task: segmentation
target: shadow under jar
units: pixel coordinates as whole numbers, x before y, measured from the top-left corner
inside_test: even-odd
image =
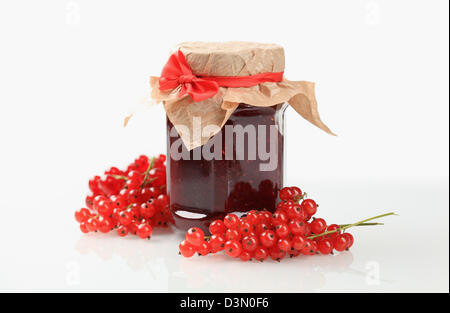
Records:
[[[253,209],[274,211],[279,191],[283,187],[284,155],[284,114],[287,104],[280,104],[268,107],[257,107],[241,103],[231,116],[219,133],[214,136],[204,145],[185,153],[189,158],[173,158],[171,154],[171,147],[180,137],[170,135],[173,125],[167,118],[167,189],[170,200],[170,208],[177,227],[186,230],[191,227],[199,227],[209,233],[208,226],[213,220],[222,218],[229,213],[236,213],[238,216]],[[214,147],[220,147],[220,151],[214,151]],[[210,152],[206,158],[204,154],[206,150]],[[214,158],[209,157],[215,152]]]

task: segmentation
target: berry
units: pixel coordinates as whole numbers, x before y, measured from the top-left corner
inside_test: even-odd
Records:
[[[228,229],[225,234],[225,236],[227,241],[234,240],[238,240],[240,239],[241,235],[238,230],[234,229]]]
[[[239,218],[234,214],[227,214],[224,219],[224,223],[227,228],[230,229],[234,229],[238,227],[239,223]]]
[[[211,248],[209,242],[204,241],[197,249],[197,253],[202,256],[205,256],[211,252]]]
[[[317,211],[317,208],[318,206],[314,200],[310,199],[305,199],[301,204],[302,209],[306,212],[305,213],[309,215],[309,216],[313,216]]]
[[[316,234],[320,234],[324,232],[327,228],[327,225],[324,219],[320,218],[313,220],[310,224],[310,229],[312,233]]]
[[[337,236],[336,237],[334,243],[334,248],[338,251],[342,252],[343,251],[348,248],[349,243],[349,239],[348,241],[347,237],[342,234],[341,234]]]
[[[245,262],[246,261],[247,261],[251,260],[252,256],[251,256],[250,252],[244,251],[243,250],[239,256],[241,260]]]
[[[191,244],[187,243],[184,239],[179,245],[179,250],[181,254],[182,255],[187,258],[192,257],[195,253],[196,252],[194,248]]]
[[[86,221],[90,218],[90,214],[91,215],[89,210],[85,208],[83,208],[75,212],[75,218],[77,222],[81,223]]]
[[[291,251],[292,243],[290,240],[283,238],[285,239],[280,238],[278,241],[277,245],[280,251],[288,252],[290,249]]]
[[[284,238],[288,236],[289,234],[289,228],[286,223],[281,223],[283,224],[280,224],[275,227],[275,231],[278,237],[280,238]]]
[[[234,258],[239,256],[240,255],[242,251],[242,247],[240,243],[236,240],[230,240],[225,243],[225,248],[224,248],[227,255]]]
[[[212,222],[209,227],[209,230],[211,234],[224,234],[226,230],[226,227],[223,221],[221,220],[216,220]]]
[[[348,249],[352,247],[354,242],[354,236],[349,233],[344,233],[343,236],[345,236],[348,242],[346,249]]]
[[[137,229],[137,233],[136,231],[137,236],[143,239],[148,239],[151,237],[152,231],[153,231],[151,226],[147,224],[140,224]]]
[[[295,235],[293,238],[292,243],[292,247],[296,250],[300,251],[306,246],[307,240],[303,235]]]
[[[84,233],[89,233],[89,228],[88,230],[86,222],[81,222],[79,227],[80,227],[81,232]]]
[[[194,227],[189,229],[185,236],[185,241],[192,245],[192,246],[199,247],[204,241],[204,233],[200,228]]]
[[[256,237],[254,236],[247,236],[242,239],[242,246],[245,251],[251,252],[255,250],[258,246],[258,241]]]
[[[294,195],[294,191],[293,189],[289,187],[286,187],[282,189],[281,188],[279,196],[282,201],[287,201],[292,200],[292,198]]]
[[[124,237],[128,235],[129,231],[127,227],[125,226],[121,226],[117,229],[117,233],[120,237]]]
[[[140,209],[140,215],[143,217],[147,219],[152,217],[155,215],[156,211],[156,210],[153,204],[148,202],[144,202],[146,203],[141,204]]]
[[[331,253],[332,253],[334,246],[333,248],[333,244],[331,240],[326,238],[318,241],[318,249],[321,254],[327,255]]]
[[[261,262],[262,262],[267,259],[268,255],[268,250],[266,248],[259,246],[254,250],[253,255],[253,257],[257,260]]]
[[[211,250],[212,253],[216,253],[223,250],[225,245],[226,240],[225,239],[222,235],[217,234],[213,234],[210,239],[209,242]]]
[[[267,230],[262,233],[261,234],[259,238],[260,239],[260,243],[265,247],[269,248],[273,246],[275,244],[276,240],[276,236],[274,232],[270,230]]]

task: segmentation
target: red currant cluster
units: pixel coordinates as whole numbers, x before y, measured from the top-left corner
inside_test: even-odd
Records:
[[[349,249],[353,244],[355,238],[344,230],[352,226],[356,226],[360,224],[338,225],[334,224],[328,225],[324,219],[312,217],[316,214],[318,206],[313,199],[305,199],[306,195],[297,187],[285,187],[280,192],[281,201],[277,206],[274,215],[267,211],[250,211],[240,218],[234,214],[227,214],[223,220],[216,220],[210,224],[209,229],[211,236],[206,236],[200,228],[190,228],[185,236],[185,240],[179,244],[179,252],[186,257],[190,257],[197,253],[202,256],[211,253],[216,253],[224,250],[227,255],[234,258],[238,257],[243,261],[248,261],[252,259],[263,261],[269,257],[278,262],[286,256],[295,257],[299,255],[332,254],[333,250],[342,251]]]
[[[161,155],[150,159],[146,156],[142,155],[129,165],[124,172],[115,167],[113,167],[106,171],[104,177],[96,176],[89,181],[89,187],[92,193],[86,197],[86,207],[75,212],[75,218],[80,224],[80,228],[83,233],[96,232],[108,233],[117,228],[117,235],[124,237],[130,233],[144,239],[150,237],[155,226],[167,227],[173,220],[168,207],[168,199],[166,193],[166,155]]]

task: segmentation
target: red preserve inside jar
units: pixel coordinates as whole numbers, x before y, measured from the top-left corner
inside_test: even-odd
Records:
[[[167,171],[167,186],[170,197],[170,207],[174,217],[176,226],[182,229],[187,229],[194,226],[199,227],[206,231],[208,226],[214,219],[222,218],[229,213],[235,213],[239,215],[253,209],[274,211],[279,191],[283,185],[284,151],[284,118],[285,104],[280,104],[268,107],[257,107],[241,103],[233,113],[219,133],[214,136],[203,146],[198,147],[188,152],[189,158],[173,158],[171,154],[171,146],[181,138],[170,133],[174,125],[167,118],[167,146],[168,150]],[[215,147],[221,147],[221,151],[215,152],[222,157],[205,158],[201,150],[209,147],[209,151],[214,152],[214,144],[217,140],[219,144]],[[229,129],[235,131],[230,137]]]

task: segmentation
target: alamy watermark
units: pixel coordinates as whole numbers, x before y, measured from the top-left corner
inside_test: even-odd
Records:
[[[239,124],[235,125],[225,125],[222,129],[216,125],[210,125],[202,126],[202,121],[200,117],[194,117],[192,120],[192,128],[185,125],[176,125],[169,130],[169,134],[171,138],[177,138],[170,145],[169,150],[170,158],[175,161],[182,160],[239,160],[260,161],[259,167],[260,171],[272,171],[276,170],[278,166],[280,141],[279,143],[279,130],[277,125],[257,125],[251,124],[243,126]],[[183,138],[185,142],[201,142],[203,138],[209,138],[211,134],[216,134],[203,145],[189,152],[180,137],[179,139],[179,133]]]

